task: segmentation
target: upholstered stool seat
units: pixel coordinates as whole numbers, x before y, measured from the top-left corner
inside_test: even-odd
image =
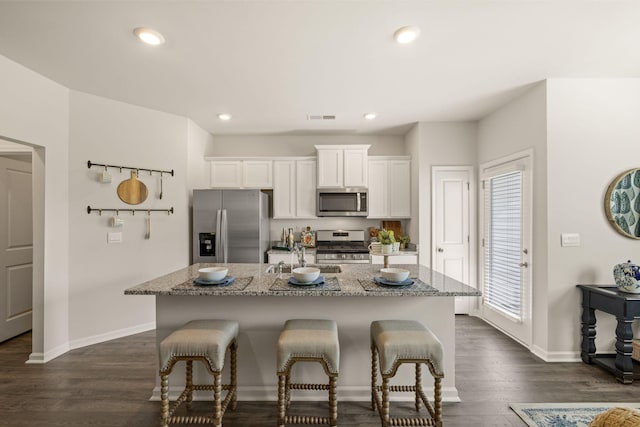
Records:
[[[229,404],[233,410],[236,405],[237,378],[236,373],[238,322],[226,320],[194,320],[186,324],[166,337],[159,345],[159,359],[161,386],[161,425],[165,427],[172,423],[210,423],[217,427],[222,426],[222,418]],[[212,417],[194,416],[186,416],[172,417],[175,411],[181,403],[186,402],[188,407],[192,403],[194,390],[213,390],[213,413]],[[171,408],[168,397],[168,377],[177,361],[186,361],[186,379],[185,388]],[[213,377],[213,384],[201,385],[192,384],[193,360],[201,360]],[[224,367],[226,355],[229,350],[230,372],[229,384],[222,384],[221,375]],[[228,390],[224,400],[221,399],[222,390]]]
[[[336,383],[339,371],[339,342],[336,321],[320,319],[293,319],[286,322],[278,340],[277,351],[278,397],[278,427],[284,427],[286,423],[307,424],[327,424],[331,426],[337,426],[337,410]],[[330,417],[300,416],[287,416],[286,411],[290,404],[290,390],[329,390]],[[319,362],[329,378],[329,384],[295,384],[290,382],[291,368],[297,362]]]
[[[443,347],[439,340],[432,332],[417,321],[403,320],[382,320],[372,322],[370,330],[371,338],[372,366],[372,384],[371,389],[372,409],[377,410],[380,415],[383,427],[394,425],[427,425],[442,426],[441,401],[441,381],[444,376],[443,363]],[[415,392],[415,407],[418,412],[423,403],[430,417],[391,418],[389,411],[389,392]],[[415,363],[415,385],[389,386],[390,379],[394,377],[399,366],[404,363]],[[422,363],[427,365],[434,379],[434,401],[433,406],[429,403],[422,389],[421,368]],[[383,385],[377,386],[378,364]]]

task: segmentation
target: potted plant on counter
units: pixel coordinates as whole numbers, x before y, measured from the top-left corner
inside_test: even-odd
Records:
[[[393,245],[395,242],[393,231],[388,231],[382,228],[378,233],[378,239],[381,244],[381,254],[388,254],[392,253],[393,249]]]
[[[402,235],[400,236],[399,237],[400,245],[400,249],[406,249],[407,247],[410,242],[410,237],[407,235]]]

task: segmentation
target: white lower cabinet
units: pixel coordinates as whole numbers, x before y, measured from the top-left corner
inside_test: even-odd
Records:
[[[395,255],[388,257],[388,265],[407,264],[418,264],[418,255]],[[384,264],[384,256],[378,255],[370,255],[372,265],[373,264]]]
[[[316,218],[316,163],[315,159],[306,159],[304,160],[274,160],[273,173],[273,218],[278,219],[305,218]]]
[[[268,264],[277,264],[281,261],[288,265],[293,264],[298,264],[298,260],[297,255],[293,252],[291,253],[284,252],[280,253],[268,253]],[[315,253],[305,253],[305,259],[308,264],[315,264]]]

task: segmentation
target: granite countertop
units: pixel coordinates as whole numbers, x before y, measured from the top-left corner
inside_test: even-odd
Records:
[[[373,278],[379,275],[380,265],[364,264],[340,264],[341,273],[321,273],[326,279],[325,285],[316,287],[300,286],[296,287],[285,284],[290,277],[290,273],[266,273],[269,264],[248,263],[244,264],[195,264],[125,290],[125,295],[159,295],[163,296],[180,295],[209,295],[266,296],[471,296],[481,296],[479,291],[447,276],[441,274],[421,265],[409,265],[393,266],[404,268],[410,271],[410,278],[414,279],[414,285],[406,287],[384,287],[373,283]],[[229,268],[228,275],[236,278],[235,282],[225,287],[193,285],[193,280],[198,277],[198,268],[223,265]]]

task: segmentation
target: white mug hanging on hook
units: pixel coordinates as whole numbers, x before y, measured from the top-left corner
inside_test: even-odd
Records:
[[[105,183],[109,183],[112,181],[112,177],[110,173],[108,172],[108,168],[105,166],[103,171],[99,174],[99,178],[100,182]]]

